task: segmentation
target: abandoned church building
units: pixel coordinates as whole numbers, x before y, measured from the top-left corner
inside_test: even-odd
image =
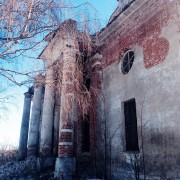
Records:
[[[38,58],[43,59],[46,64],[46,72],[36,76],[34,85],[25,94],[23,115],[18,153],[21,160],[33,156],[44,161],[44,166],[51,164],[54,169],[54,176],[58,179],[70,180],[75,179],[94,179],[92,178],[119,180],[134,179],[180,179],[180,0],[130,0],[123,4],[119,0],[119,5],[110,18],[107,26],[95,34],[90,35],[78,29],[76,21],[70,19],[62,23],[58,29],[46,36],[45,40],[48,44]]]

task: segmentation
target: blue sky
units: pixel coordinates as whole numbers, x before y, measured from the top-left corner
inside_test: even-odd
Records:
[[[116,8],[118,4],[118,1],[116,0],[88,0],[88,2],[92,4],[97,11],[98,15],[99,18],[102,19],[102,20],[106,25],[111,15]],[[79,0],[79,2],[84,2],[84,0]]]
[[[12,96],[12,97],[8,99],[8,104],[7,102],[6,106],[8,110],[5,113],[4,118],[0,118],[0,145],[3,144],[12,144],[17,146],[18,144],[20,129],[22,115],[23,105],[23,100],[24,96],[23,93],[29,88],[25,87],[22,87],[14,86],[10,88],[9,87],[8,91]],[[118,4],[117,0],[88,0],[89,3],[93,5],[93,6],[96,10],[97,16],[101,23],[101,27],[106,25],[111,15],[116,8]],[[77,5],[87,1],[84,0],[78,0]],[[0,115],[1,117],[1,113],[0,111]],[[91,11],[94,12],[94,10]]]

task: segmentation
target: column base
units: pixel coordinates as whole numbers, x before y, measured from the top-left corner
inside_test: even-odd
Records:
[[[74,157],[59,157],[57,158],[56,159],[55,168],[55,172],[54,176],[58,179],[56,180],[73,180],[75,179],[76,167],[76,158]]]
[[[18,161],[22,161],[26,159],[27,157],[27,150],[21,151],[19,149],[18,156]]]
[[[38,158],[40,166],[40,169],[42,172],[48,169],[54,169],[54,167],[56,159],[54,158]]]
[[[38,155],[38,148],[34,147],[28,147],[27,153],[27,157],[37,157]]]

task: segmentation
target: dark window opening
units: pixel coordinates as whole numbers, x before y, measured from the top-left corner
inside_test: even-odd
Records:
[[[86,87],[89,92],[90,89],[91,79],[89,78],[87,78],[85,84]]]
[[[122,65],[121,69],[122,67],[122,72],[123,74],[127,74],[130,70],[133,64],[134,60],[134,52],[132,50],[128,50],[125,54],[123,58]]]
[[[90,116],[86,115],[83,120],[82,123],[82,152],[89,152],[90,150],[90,128],[89,117]]]
[[[88,57],[86,53],[82,54],[80,56],[78,55],[76,55],[76,59],[77,63],[82,65],[83,80],[83,90],[85,91],[89,90],[88,91],[90,90],[91,80],[88,75],[87,67]]]
[[[139,150],[138,141],[137,123],[136,108],[136,106],[135,99],[131,99],[131,100],[124,102],[124,107],[125,123],[125,127],[126,143],[126,151],[137,151]]]

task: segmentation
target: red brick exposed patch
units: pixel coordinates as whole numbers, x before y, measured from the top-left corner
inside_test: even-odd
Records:
[[[169,42],[164,38],[157,38],[153,37],[152,39],[149,39],[145,42],[147,43],[143,46],[144,48],[144,64],[146,68],[150,68],[158,64],[163,62],[165,59],[168,53],[169,49]]]
[[[73,129],[73,126],[71,122],[67,122],[63,124],[62,129]]]
[[[60,142],[72,142],[72,133],[70,132],[61,132],[60,138]]]
[[[61,129],[65,131],[62,131],[60,134],[59,141],[61,144],[60,146],[59,144],[58,152],[58,156],[60,157],[65,156],[63,157],[72,156],[74,155],[73,140],[73,135],[72,133],[74,132],[66,132],[66,129],[69,129],[67,130],[72,129],[73,131],[73,125],[72,123],[67,121],[68,122],[64,123]],[[72,145],[66,145],[66,143],[72,143]]]
[[[69,157],[74,156],[73,146],[71,145],[59,145],[58,151],[59,149],[58,154],[58,156],[61,157]]]
[[[175,6],[174,2],[169,2],[163,3],[159,1],[150,1],[154,3],[152,3],[152,7],[145,7],[147,12],[148,16],[140,21],[142,12],[131,17],[131,21],[129,20],[114,34],[110,36],[106,40],[105,44],[102,45],[101,50],[103,54],[104,60],[103,68],[107,66],[118,60],[121,60],[123,55],[126,50],[131,49],[136,45],[143,47],[144,59],[144,64],[145,68],[150,68],[158,64],[162,63],[165,59],[168,53],[169,49],[169,43],[167,39],[161,37],[161,33],[164,27],[168,25],[170,19],[173,19],[173,14],[175,14]],[[133,24],[133,20],[137,22],[136,24]]]

